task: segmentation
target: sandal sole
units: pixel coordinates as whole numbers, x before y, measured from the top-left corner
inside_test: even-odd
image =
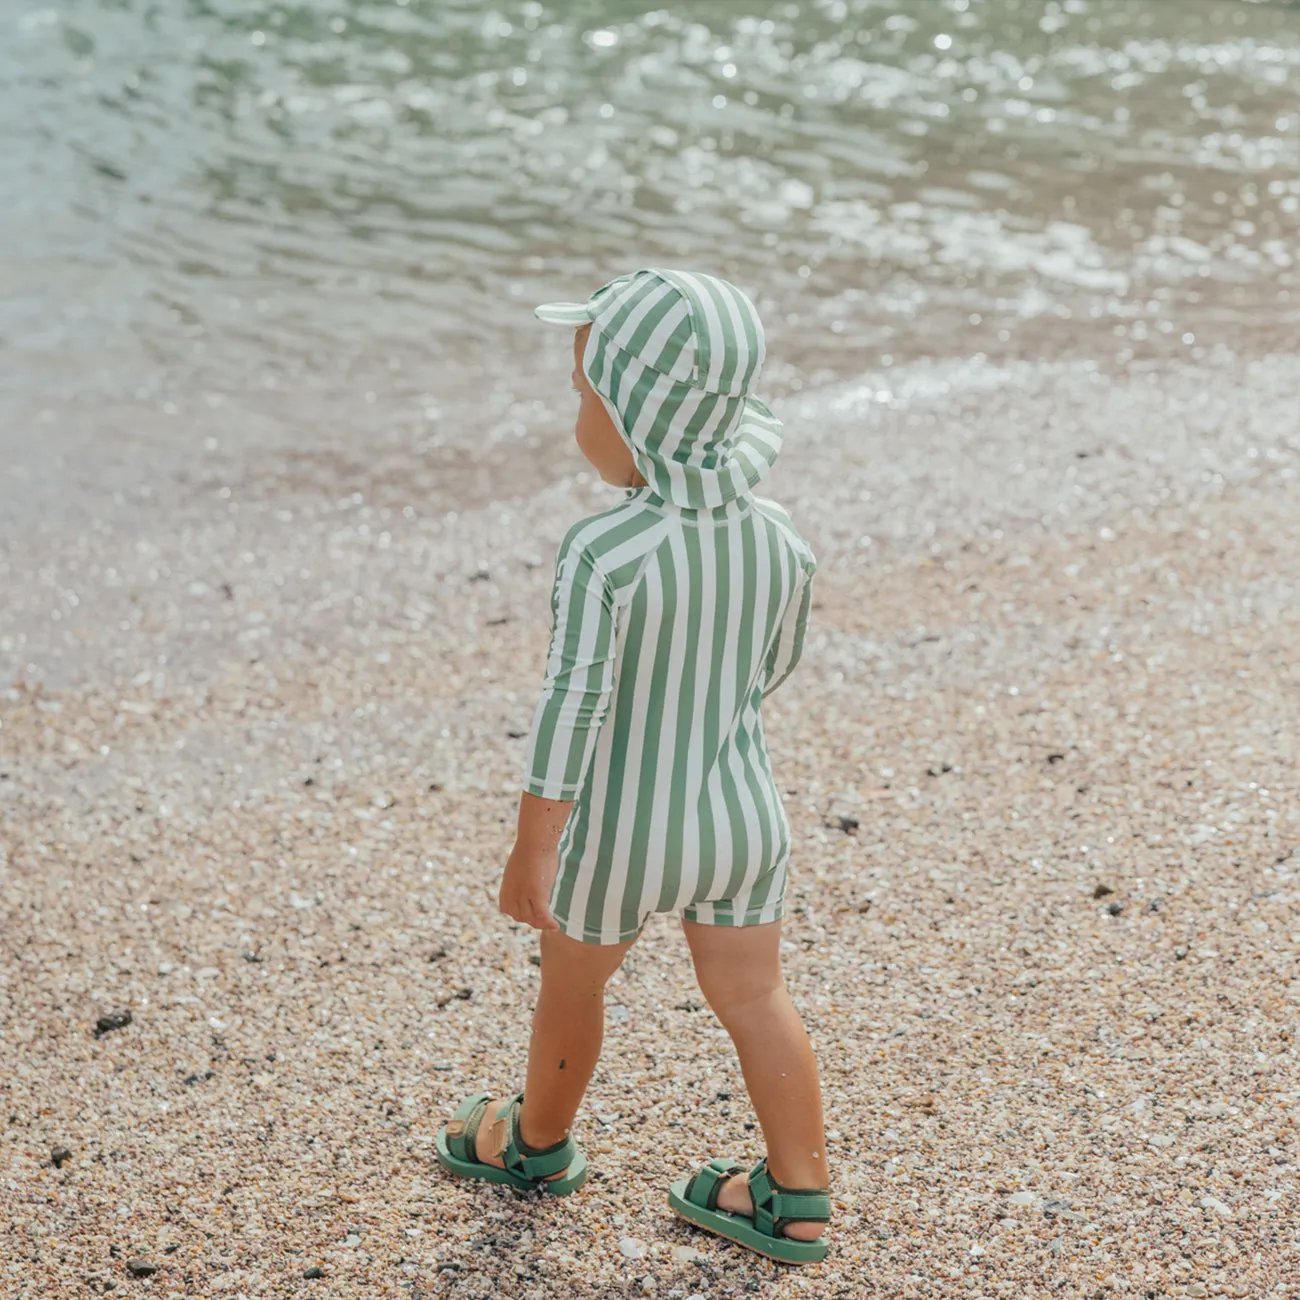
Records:
[[[445,1130],[440,1130],[434,1140],[438,1163],[448,1172],[458,1177],[512,1186],[520,1190],[538,1190],[553,1196],[567,1195],[581,1187],[587,1178],[588,1168],[584,1153],[579,1149],[567,1172],[559,1178],[548,1180],[534,1180],[525,1178],[493,1165],[476,1162],[466,1162],[451,1154],[447,1146]]]
[[[685,1193],[690,1179],[681,1179],[670,1186],[668,1199],[671,1207],[677,1215],[693,1225],[779,1263],[798,1266],[820,1262],[827,1254],[828,1244],[824,1238],[803,1242],[788,1238],[774,1238],[758,1231],[750,1218],[723,1210],[710,1210],[687,1200]]]

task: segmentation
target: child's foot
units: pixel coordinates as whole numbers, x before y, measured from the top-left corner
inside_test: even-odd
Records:
[[[748,1187],[748,1174],[742,1173],[728,1178],[719,1190],[717,1203],[719,1208],[738,1214],[753,1217],[753,1204]],[[826,1229],[825,1223],[809,1221],[796,1221],[783,1225],[784,1236],[803,1241],[812,1241],[822,1236]]]
[[[502,1154],[509,1139],[509,1120],[505,1117],[498,1120],[494,1118],[506,1102],[500,1098],[494,1098],[489,1100],[476,1136],[475,1153],[480,1162],[504,1169],[505,1163]],[[549,1181],[565,1176],[567,1171],[560,1170],[543,1181]]]
[[[434,1139],[438,1164],[457,1177],[507,1184],[522,1189],[541,1189],[552,1195],[565,1195],[583,1186],[589,1169],[584,1154],[569,1135],[541,1150],[525,1146],[519,1127],[522,1094],[495,1103],[484,1093],[475,1093],[465,1098]]]

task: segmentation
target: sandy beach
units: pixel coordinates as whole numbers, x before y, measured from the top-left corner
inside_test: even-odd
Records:
[[[469,1088],[516,1086],[526,1047],[536,940],[493,907],[542,655],[553,548],[568,522],[611,499],[570,475],[454,515],[384,484],[218,476],[9,535],[0,559],[0,643],[13,687],[0,696],[0,858],[3,916],[0,1294],[17,1297],[135,1294],[244,1297],[1299,1296],[1300,768],[1297,730],[1300,539],[1295,362],[1267,359],[1106,375],[1093,367],[919,366],[788,401],[789,449],[770,491],[790,506],[823,559],[806,665],[768,707],[771,742],[795,836],[787,976],[822,1059],[837,1217],[826,1263],[796,1274],[693,1231],[667,1213],[665,1185],[693,1161],[762,1150],[725,1037],[701,1004],[674,921],[655,921],[610,988],[605,1054],[578,1125],[595,1173],[581,1193],[553,1204],[444,1178],[432,1158],[435,1128]]]

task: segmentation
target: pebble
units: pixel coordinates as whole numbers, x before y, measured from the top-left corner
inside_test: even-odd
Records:
[[[304,1279],[314,1280],[324,1278],[325,1274],[324,1269],[317,1265],[313,1265],[304,1270],[303,1275]]]
[[[1007,1197],[1009,1204],[1024,1207],[1032,1205],[1035,1199],[1034,1193],[1027,1191],[1018,1191]]]
[[[619,1250],[627,1259],[641,1259],[647,1254],[647,1246],[642,1240],[632,1237],[623,1237],[618,1244]]]
[[[121,1029],[131,1024],[133,1018],[130,1010],[124,1010],[99,1017],[95,1024],[94,1035],[97,1039],[108,1033]]]
[[[1082,1221],[1084,1216],[1070,1208],[1069,1203],[1056,1199],[1049,1198],[1044,1200],[1042,1210],[1046,1217],[1060,1217],[1072,1221]]]
[[[1195,1298],[1195,1300],[1201,1300],[1209,1295],[1207,1285],[1201,1282],[1194,1282],[1187,1287],[1186,1295]]]
[[[68,1148],[63,1146],[59,1146],[52,1149],[50,1156],[51,1162],[55,1168],[62,1168],[64,1162],[71,1158],[73,1152]]]
[[[679,1244],[672,1247],[671,1256],[674,1262],[678,1264],[688,1265],[706,1259],[705,1255],[693,1247]]]
[[[127,1269],[134,1277],[149,1277],[158,1272],[158,1265],[143,1258],[132,1258],[127,1263]]]

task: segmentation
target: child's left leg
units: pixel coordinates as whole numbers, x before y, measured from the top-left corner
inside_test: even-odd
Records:
[[[597,1063],[603,1039],[605,986],[635,941],[612,945],[585,944],[554,930],[541,931],[541,988],[534,1014],[523,1103],[519,1115],[520,1135],[530,1148],[546,1148],[567,1136]],[[492,1123],[481,1125],[474,1148],[480,1161],[502,1167],[503,1159],[497,1154]],[[494,1116],[502,1098],[491,1100],[486,1115]]]

